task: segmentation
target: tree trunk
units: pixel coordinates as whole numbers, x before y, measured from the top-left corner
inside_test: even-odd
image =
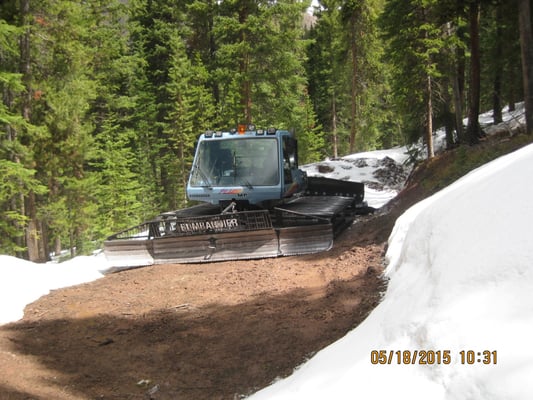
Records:
[[[455,121],[457,136],[459,143],[466,143],[467,141],[465,136],[465,132],[463,124],[463,117],[465,98],[464,90],[465,84],[465,51],[462,46],[457,46],[456,51],[456,72],[453,81],[454,107],[455,111]],[[464,30],[461,26],[461,21],[464,16],[463,5],[463,0],[457,0],[457,35],[459,40],[463,42],[465,37]]]
[[[469,99],[468,112],[468,123],[466,131],[467,140],[469,144],[477,144],[481,135],[481,129],[479,123],[480,93],[480,54],[479,31],[479,27],[480,7],[479,0],[471,2],[469,9],[470,41],[471,58],[470,65]]]
[[[23,183],[19,182],[20,191],[10,199],[10,210],[22,216],[26,216],[25,207],[25,197],[22,189]],[[6,123],[5,127],[6,135],[9,149],[17,149],[17,143],[18,131],[12,126]],[[6,89],[3,95],[6,106],[10,109],[15,109],[14,103],[15,101],[15,94],[10,90]],[[26,248],[26,240],[25,235],[20,235],[15,238],[16,245],[20,248]],[[21,164],[21,160],[17,151],[12,151],[10,156],[11,161],[17,164]],[[16,230],[21,233],[25,231],[25,225],[19,221],[15,221],[14,224]],[[17,250],[16,255],[20,258],[24,258],[26,255],[23,251]]]
[[[248,50],[244,50],[244,53],[241,58],[239,68],[240,76],[242,77],[241,98],[242,111],[244,120],[243,122],[250,125],[252,122],[252,113],[251,109],[252,105],[252,100],[251,96],[252,90],[252,84],[249,78],[248,73],[249,73],[250,57]],[[246,3],[239,12],[239,22],[241,25],[241,42],[242,44],[246,43],[248,39],[244,26],[248,18],[250,12]]]
[[[246,52],[243,56],[241,61],[239,70],[240,74],[243,78],[241,90],[241,97],[242,113],[243,121],[238,121],[247,124],[252,124],[252,109],[251,111],[252,103],[251,93],[252,85],[248,76],[249,70],[250,55]],[[243,34],[243,41],[246,40],[245,34]]]
[[[462,143],[466,143],[463,121],[464,100],[465,74],[465,51],[462,46],[455,46],[454,63],[455,68],[450,74],[453,93],[453,104],[455,120],[455,130],[457,134],[457,142]],[[465,37],[464,30],[461,22],[464,16],[464,9],[463,2],[458,0],[456,10],[456,19],[455,26],[457,38],[460,42],[463,42]],[[448,36],[452,36],[452,26],[450,23]]]
[[[335,91],[333,91],[332,100],[332,133],[333,139],[333,158],[337,158],[338,156],[338,146],[337,125],[336,103],[336,96]]]
[[[243,103],[244,117],[244,121],[246,124],[250,124],[253,122],[252,115],[252,108],[251,87],[251,83],[249,79],[245,78],[243,85]],[[246,74],[247,68],[244,73]]]
[[[62,248],[61,239],[58,235],[54,240],[54,252],[57,258],[58,257],[61,255]]]
[[[516,103],[523,100],[521,82],[522,81],[520,78],[520,83],[518,83],[517,79],[512,79],[508,81],[508,86],[506,94],[506,102],[508,107],[511,112],[516,110]],[[514,63],[508,66],[508,70],[507,75],[515,77],[516,76],[521,76],[521,66]]]
[[[37,218],[36,201],[35,194],[33,191],[28,194],[26,201],[26,210],[29,221],[26,231],[26,241],[28,256],[28,260],[33,262],[42,263],[48,261],[48,250],[45,244],[47,239],[43,228],[42,222]]]
[[[446,86],[443,92],[443,106],[443,112],[445,128],[446,142],[446,149],[451,149],[455,146],[456,140],[454,136],[455,120],[455,115],[453,111],[451,106],[453,103],[453,89],[449,90],[454,86],[450,83],[452,79],[445,79]]]
[[[434,156],[433,136],[432,119],[433,110],[432,103],[432,98],[431,77],[428,73],[426,80],[426,94],[427,98],[426,101],[426,125],[425,129],[426,143],[428,158],[429,159],[433,158]]]
[[[357,132],[357,97],[358,63],[358,53],[356,33],[356,16],[352,15],[350,19],[350,41],[351,63],[350,105],[350,130],[349,151],[352,155],[355,151],[355,144]]]
[[[530,0],[519,0],[519,19],[520,37],[522,61],[522,70],[525,108],[526,126],[526,133],[530,135],[533,133],[533,39],[531,23],[531,17]]]
[[[26,89],[22,101],[22,116],[29,122],[31,115],[31,70],[30,47],[30,30],[29,26],[30,22],[30,0],[20,0],[20,5],[22,25],[25,30],[20,39],[20,71]]]
[[[186,170],[186,157],[185,152],[184,139],[182,138],[179,142],[179,155],[181,175],[181,187],[185,188],[187,184],[188,170],[187,168]],[[181,204],[186,206],[187,202],[187,196],[186,191],[183,191],[183,195],[181,199]]]
[[[458,141],[461,143],[466,142],[464,133],[463,118],[464,90],[464,56],[462,61],[458,61],[457,71],[456,74],[453,78],[453,97],[455,117],[455,122]],[[462,77],[460,77],[459,73],[462,73]]]
[[[425,137],[427,152],[427,158],[430,159],[434,157],[433,132],[433,116],[432,93],[432,79],[430,73],[432,63],[431,60],[431,56],[429,56],[427,62],[426,84],[425,91],[426,98]],[[428,33],[426,30],[424,33],[424,38],[428,41]],[[426,14],[425,10],[423,10],[424,15],[424,19],[426,19],[425,13]]]
[[[493,120],[494,124],[498,124],[503,121],[502,114],[501,89],[503,70],[503,44],[502,39],[503,35],[503,31],[501,27],[503,23],[502,12],[502,2],[496,7],[496,41],[494,51],[494,55],[495,69],[493,85]]]
[[[20,70],[25,87],[25,91],[22,99],[21,110],[22,117],[29,122],[31,118],[31,69],[30,46],[30,0],[20,0],[21,23],[25,30],[20,39]],[[44,242],[45,240],[42,227],[42,223],[37,218],[35,193],[30,192],[26,200],[24,209],[25,215],[30,219],[24,235],[26,243],[28,260],[36,262],[47,262],[47,256]]]

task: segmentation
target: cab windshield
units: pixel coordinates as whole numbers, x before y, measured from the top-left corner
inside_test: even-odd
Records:
[[[191,178],[191,186],[245,186],[249,187],[260,186],[273,186],[279,184],[279,163],[276,138],[237,138],[222,140],[207,140],[200,143]]]

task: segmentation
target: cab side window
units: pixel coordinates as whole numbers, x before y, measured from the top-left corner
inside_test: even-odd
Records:
[[[298,168],[297,161],[297,152],[296,140],[290,137],[284,136],[283,139],[283,153],[284,183],[289,184],[293,182],[292,174],[291,171]]]

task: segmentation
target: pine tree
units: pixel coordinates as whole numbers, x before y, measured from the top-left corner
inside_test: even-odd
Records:
[[[293,117],[295,109],[304,105],[306,80],[304,66],[306,43],[302,24],[305,5],[292,0],[286,0],[273,3],[267,2],[242,0],[222,3],[220,7],[220,14],[215,20],[214,30],[217,52],[217,68],[215,75],[219,84],[219,102],[217,106],[221,121],[233,125],[238,122],[252,122],[257,125],[272,124],[285,128],[296,125]]]
[[[395,92],[401,106],[399,111],[404,117],[409,130],[411,142],[423,136],[426,146],[428,158],[432,158],[434,154],[432,138],[433,130],[433,90],[434,82],[441,74],[435,59],[444,47],[443,32],[435,17],[437,1],[403,0],[392,0],[386,4],[382,19],[390,45],[388,53],[392,61],[397,67],[395,81]]]
[[[383,45],[379,39],[376,24],[378,15],[381,10],[379,2],[371,0],[346,0],[341,3],[341,23],[343,34],[344,50],[347,55],[346,70],[348,75],[350,107],[349,112],[349,152],[353,153],[357,150],[362,150],[375,145],[377,130],[374,125],[381,122],[386,118],[381,119],[377,118],[376,108],[382,104],[381,100],[386,88],[383,84],[385,75],[381,62]]]
[[[344,104],[348,102],[344,88],[347,87],[343,72],[344,63],[341,26],[338,21],[340,20],[340,6],[335,0],[321,1],[317,14],[317,23],[310,33],[312,43],[309,47],[309,61],[307,65],[307,71],[309,78],[309,90],[313,105],[321,124],[329,134],[331,145],[330,153],[334,158],[338,157],[340,144],[343,140],[344,124]]]
[[[153,212],[166,211],[178,206],[176,194],[177,181],[181,172],[175,158],[174,141],[170,136],[169,117],[173,110],[174,102],[169,95],[168,86],[171,82],[170,72],[172,67],[173,52],[171,43],[178,38],[182,38],[185,27],[183,11],[183,7],[176,6],[175,2],[163,0],[155,1],[140,1],[133,3],[132,14],[132,39],[136,56],[143,60],[143,67],[138,73],[133,86],[138,96],[138,110],[135,116],[135,129],[138,135],[137,139],[140,164],[140,169],[143,173],[140,178],[143,189],[143,200],[147,210]]]
[[[25,242],[23,236],[28,220],[25,214],[24,199],[30,192],[44,194],[46,188],[38,182],[35,176],[36,171],[30,167],[31,162],[27,147],[20,141],[22,132],[30,132],[32,128],[17,111],[17,100],[24,91],[22,75],[8,66],[18,65],[19,50],[16,39],[20,36],[21,30],[3,20],[0,20],[0,90],[2,97],[0,104],[0,124],[1,128],[0,141],[0,175],[2,179],[0,183],[0,242],[0,253],[16,255],[22,253],[25,249]]]
[[[380,146],[383,139],[393,143],[393,138],[382,134],[384,126],[387,126],[390,113],[386,104],[388,85],[388,75],[382,62],[383,45],[376,27],[376,20],[380,10],[380,2],[368,1],[345,1],[329,0],[322,2],[317,14],[317,23],[310,33],[313,43],[309,48],[309,58],[308,67],[310,94],[321,123],[330,134],[332,145],[332,153],[335,158],[340,154],[373,148]]]
[[[211,126],[214,115],[213,103],[209,95],[209,91],[207,87],[207,72],[201,63],[199,55],[191,61],[187,56],[182,38],[178,36],[170,44],[172,51],[169,74],[170,83],[166,86],[171,104],[171,108],[167,117],[167,124],[165,132],[171,143],[173,151],[167,162],[174,165],[175,176],[173,193],[175,197],[172,203],[175,208],[185,206],[187,202],[185,191],[186,182],[192,163],[192,158],[194,150],[194,142],[199,133],[206,130]]]
[[[97,86],[97,97],[92,100],[90,113],[95,149],[94,157],[90,162],[90,168],[96,178],[95,195],[98,209],[94,227],[96,237],[100,240],[113,233],[139,222],[143,217],[143,206],[140,194],[142,190],[139,180],[137,153],[137,138],[132,120],[137,106],[133,85],[134,77],[140,68],[141,61],[130,53],[129,42],[130,38],[127,21],[127,8],[118,1],[91,1],[91,15],[94,20],[93,34],[90,39],[91,46],[94,50],[91,76]]]
[[[31,99],[31,93],[29,89],[29,31],[28,27],[29,13],[27,1],[16,4],[11,1],[0,4],[0,10],[5,20],[0,20],[0,88],[2,95],[0,106],[0,121],[2,128],[0,139],[0,166],[3,181],[0,197],[0,232],[2,236],[1,249],[9,253],[28,257],[28,252],[36,258],[40,256],[35,242],[38,237],[35,209],[28,199],[44,193],[46,189],[35,177],[36,172],[32,149],[32,138],[38,134],[38,129],[29,122],[29,103]],[[18,5],[24,7],[24,13],[20,12]]]
[[[216,71],[216,57],[217,49],[215,41],[214,24],[219,12],[219,3],[213,0],[193,0],[187,7],[187,17],[186,22],[188,30],[188,34],[186,40],[186,50],[190,60],[197,65],[202,65],[205,70],[207,82],[206,83],[212,98],[212,102],[216,104],[220,103],[219,86],[214,71]],[[214,122],[215,126],[220,125],[220,122]]]
[[[91,134],[91,126],[87,119],[90,103],[96,96],[96,87],[90,75],[92,58],[88,42],[92,20],[86,17],[90,14],[86,3],[43,1],[33,3],[31,11],[34,22],[30,37],[31,81],[32,98],[30,119],[32,123],[41,127],[42,134],[34,139],[32,144],[38,179],[47,185],[50,194],[46,197],[30,196],[28,203],[35,212],[30,213],[30,218],[35,219],[40,233],[39,241],[45,246],[45,255],[39,254],[40,261],[47,257],[49,243],[54,242],[59,249],[59,242],[67,243],[72,252],[84,252],[86,244],[94,239],[90,228],[96,214],[95,200],[93,192],[95,178],[87,168],[87,163],[94,155],[94,144]]]

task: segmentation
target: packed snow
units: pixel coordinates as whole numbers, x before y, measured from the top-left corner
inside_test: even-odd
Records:
[[[385,274],[389,279],[389,285],[381,303],[362,324],[343,338],[319,352],[287,378],[279,381],[253,395],[250,399],[348,399],[357,398],[386,399],[393,398],[430,399],[530,399],[533,394],[533,349],[530,345],[533,329],[533,237],[530,233],[533,211],[530,205],[533,191],[529,183],[533,167],[533,144],[479,168],[439,193],[415,205],[399,218],[390,237],[386,258],[388,263]],[[36,264],[0,254],[0,325],[22,319],[24,307],[52,290],[99,279],[110,267],[102,253],[94,256],[78,257],[63,263]],[[366,182],[368,205],[379,207],[397,194],[409,172],[405,147],[391,150],[363,153],[306,166],[307,173]],[[506,125],[519,118],[507,113]],[[442,143],[443,132],[436,132],[436,143]],[[377,172],[387,168],[395,170],[393,174]]]
[[[35,301],[42,296],[47,294],[52,290],[92,281],[104,276],[103,272],[110,268],[103,254],[96,256],[80,256],[65,262],[57,263],[38,264],[5,255],[0,255],[0,324],[16,321],[23,317],[23,310],[26,305]]]

